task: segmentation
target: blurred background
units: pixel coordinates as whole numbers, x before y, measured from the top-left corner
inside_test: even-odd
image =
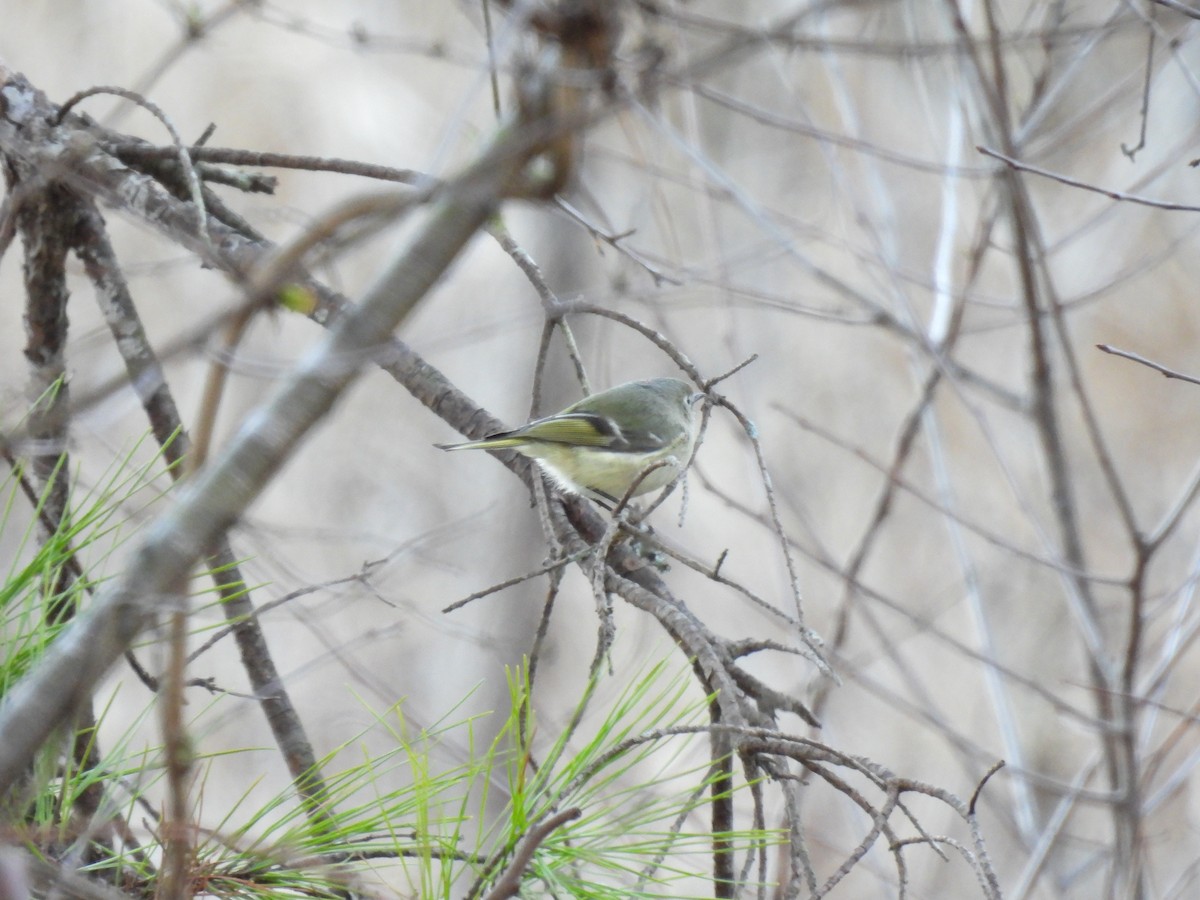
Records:
[[[979,798],[981,824],[1006,897],[1124,897],[1113,860],[1143,867],[1146,897],[1192,897],[1197,879],[1197,529],[1198,387],[1096,347],[1105,344],[1198,376],[1194,240],[1200,211],[1198,20],[1153,2],[1025,0],[624,3],[616,79],[632,97],[587,134],[577,179],[561,195],[576,211],[509,203],[503,220],[558,296],[620,311],[662,333],[709,378],[757,358],[718,387],[753,423],[794,556],[806,623],[823,637],[839,686],[796,657],[764,656],[747,667],[818,707],[821,741],[965,798],[994,761],[1008,762]],[[540,566],[549,552],[524,485],[485,454],[444,454],[432,445],[458,436],[382,373],[369,371],[276,480],[233,536],[262,603],[300,591],[263,621],[321,753],[360,733],[377,743],[372,711],[400,701],[418,726],[496,708],[508,694],[503,671],[528,654],[547,588],[536,579],[443,615],[448,603]],[[510,63],[524,40],[502,6],[491,6],[491,50],[480,3],[106,0],[0,0],[0,59],[58,102],[95,84],[136,89],[164,110],[187,142],[215,124],[209,145],[332,157],[448,175],[480,149],[497,124],[488,60],[498,60],[501,106],[511,104]],[[493,239],[481,234],[398,335],[490,413],[515,426],[527,417],[544,313],[535,289]],[[722,573],[789,613],[792,589],[751,440],[732,417],[717,410],[690,477],[682,525],[677,493],[653,517],[659,537],[709,567],[728,550]],[[142,222],[105,211],[152,341],[165,344],[236,295],[231,285]],[[260,318],[236,354],[216,448],[324,332],[298,315]],[[568,573],[544,650],[539,728],[554,734],[557,690],[567,704],[586,676],[597,633],[590,585]],[[277,194],[224,196],[272,241],[285,242],[340,200],[383,188],[353,175],[276,170]],[[87,410],[72,426],[79,489],[104,485],[116,459],[151,457],[139,402],[126,390]],[[579,315],[570,320],[594,388],[679,370],[647,339],[614,321]],[[666,577],[675,593],[719,635],[793,640],[775,616],[678,564]],[[0,417],[8,428],[26,409],[20,254],[0,260]],[[67,359],[73,389],[87,391],[123,369],[87,282],[77,270]],[[195,733],[204,750],[272,743],[254,703],[195,701]],[[871,825],[856,807],[816,794],[809,835],[815,866],[837,865]],[[326,260],[315,274],[353,299],[404,241],[396,228]],[[908,851],[910,897],[974,897],[971,869],[922,849]],[[617,605],[616,673],[679,653],[639,612]],[[97,120],[155,143],[169,143],[161,125],[126,102],[98,95],[81,106]],[[166,364],[185,422],[193,415],[212,354],[184,353]],[[895,865],[879,847],[833,896],[895,896]],[[207,803],[282,789],[287,772],[265,769],[254,784],[213,762]],[[580,396],[563,344],[555,342],[547,366],[543,413]],[[112,728],[129,727],[149,701],[117,671]],[[218,644],[194,669],[238,687],[233,650]],[[934,806],[922,824],[936,835],[962,826]]]

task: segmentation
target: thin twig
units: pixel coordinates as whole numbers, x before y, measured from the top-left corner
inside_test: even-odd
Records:
[[[1120,349],[1108,344],[1096,344],[1097,349],[1109,354],[1125,358],[1146,366],[1158,372],[1168,379],[1175,379],[1195,384],[1200,384],[1200,377],[1189,375],[1167,367],[1132,351]]]
[[[178,161],[187,181],[197,220],[197,231],[205,241],[209,250],[215,253],[207,226],[207,217],[201,183],[187,149],[168,115],[159,107],[137,92],[114,86],[96,86],[77,93],[64,102],[58,111],[56,123],[60,125],[72,107],[86,98],[101,94],[111,94],[129,100],[147,111],[163,125],[171,136]]]
[[[996,150],[981,145],[976,147],[978,152],[1001,161],[1015,170],[1026,172],[1053,180],[1066,185],[1102,195],[1113,200],[1132,203],[1169,211],[1200,212],[1199,206],[1162,201],[1109,189],[1063,175],[1023,162]]]
[[[442,613],[451,613],[465,606],[474,601],[552,572],[559,570],[591,553],[591,549],[558,559],[553,560],[534,570],[502,581],[468,595],[448,605],[442,609]]]
[[[1153,82],[1154,70],[1154,54],[1157,36],[1153,20],[1154,8],[1149,7],[1150,20],[1147,24],[1147,48],[1142,91],[1141,106],[1139,112],[1140,125],[1138,142],[1132,146],[1127,146],[1123,141],[1120,146],[1122,153],[1132,162],[1139,151],[1145,147],[1149,113],[1151,87]]]

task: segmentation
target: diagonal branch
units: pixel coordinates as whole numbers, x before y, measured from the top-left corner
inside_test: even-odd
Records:
[[[90,693],[94,685],[147,624],[151,615],[176,582],[193,568],[253,501],[368,362],[380,358],[395,327],[439,279],[499,203],[517,185],[530,149],[520,130],[509,130],[460,178],[444,187],[419,231],[358,306],[334,324],[326,341],[286,380],[275,397],[254,414],[224,452],[180,492],[177,506],[148,528],[126,568],[48,650],[40,664],[7,693],[0,708],[0,732],[7,736],[0,748],[0,790],[13,784],[34,752]]]

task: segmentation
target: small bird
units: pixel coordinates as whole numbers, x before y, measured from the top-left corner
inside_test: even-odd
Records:
[[[695,402],[705,395],[679,379],[659,378],[625,383],[587,397],[553,415],[537,419],[521,427],[464,443],[437,446],[445,450],[482,449],[511,449],[534,460],[564,490],[614,502],[625,495],[640,475],[646,473],[630,496],[638,496],[668,485],[690,461],[696,438]],[[656,463],[663,464],[647,472]]]

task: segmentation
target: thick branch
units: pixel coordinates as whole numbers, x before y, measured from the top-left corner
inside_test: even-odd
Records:
[[[152,611],[179,578],[185,576],[245,510],[369,360],[376,358],[399,322],[441,276],[512,185],[523,161],[511,138],[501,139],[467,175],[444,188],[422,228],[358,307],[337,322],[323,345],[287,380],[273,400],[252,416],[224,453],[180,492],[177,506],[148,528],[125,570],[49,649],[37,668],[14,687],[0,706],[0,732],[7,736],[0,746],[0,790],[12,785],[38,747],[90,692],[101,677],[146,625]]]

